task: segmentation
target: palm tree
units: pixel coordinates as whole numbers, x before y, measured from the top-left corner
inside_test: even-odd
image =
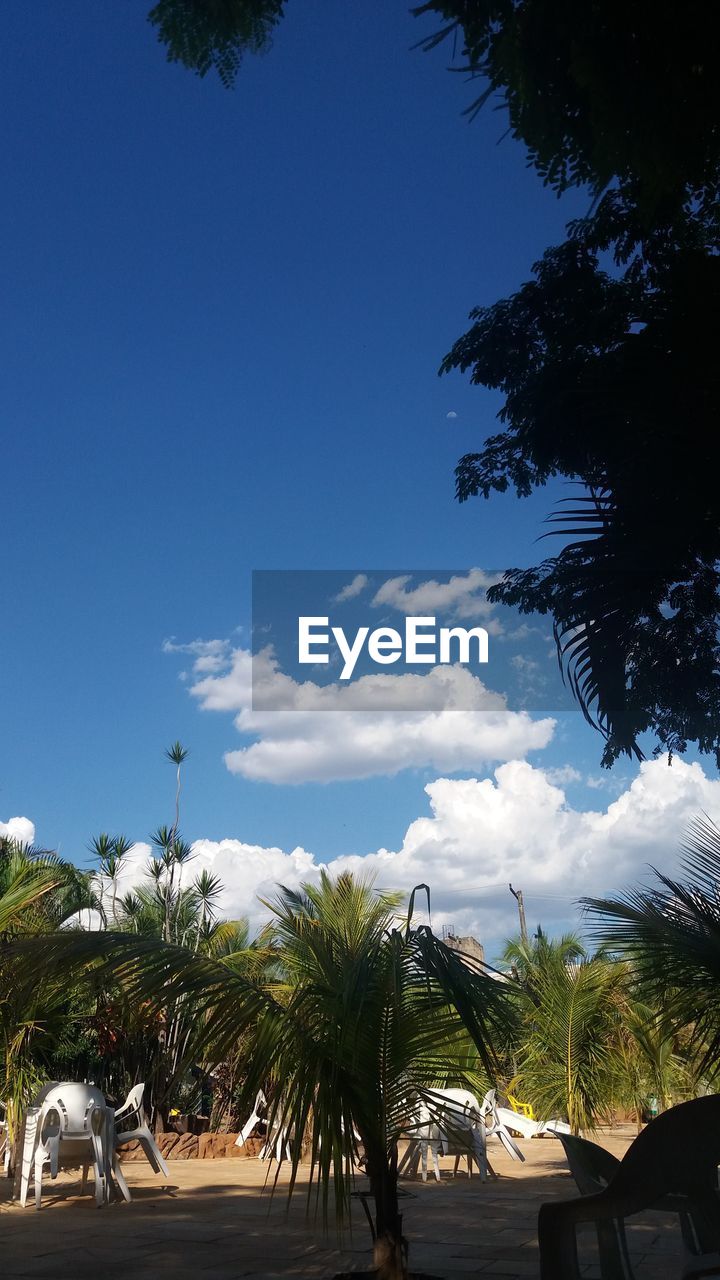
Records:
[[[279,1116],[296,1135],[308,1134],[312,1179],[317,1181],[325,1220],[333,1191],[336,1219],[341,1223],[349,1210],[357,1132],[362,1142],[370,1188],[375,1263],[380,1280],[400,1280],[407,1276],[407,1256],[398,1196],[398,1143],[415,1098],[433,1102],[429,1090],[438,1085],[476,1085],[478,1066],[494,1076],[497,1046],[504,1044],[513,1018],[505,984],[486,972],[474,972],[426,926],[413,926],[414,892],[404,926],[397,918],[397,897],[374,892],[370,884],[345,873],[333,881],[323,871],[318,885],[304,884],[298,892],[283,888],[272,902],[272,944],[254,970],[136,934],[101,933],[58,937],[43,951],[42,964],[88,965],[91,970],[110,973],[131,1001],[153,997],[162,1008],[171,1000],[193,998],[196,1023],[201,1025],[207,1063],[224,1061],[243,1037],[247,1046],[242,1104],[250,1103],[258,1088],[275,1085],[270,1121]],[[292,1153],[290,1192],[295,1185],[301,1154],[299,1141]]]
[[[223,887],[220,879],[204,869],[187,883],[186,865],[192,861],[192,850],[175,829],[160,827],[152,838],[161,855],[148,860],[146,881],[119,899],[113,873],[116,867],[115,842],[108,837],[98,837],[92,844],[102,861],[97,879],[101,901],[109,880],[113,890],[112,911],[101,915],[116,930],[161,940],[213,957],[240,968],[256,963],[257,949],[250,942],[246,921],[222,921],[217,918],[218,903]],[[178,1104],[185,1089],[181,1073],[194,1053],[193,1072],[202,1058],[202,1021],[196,1017],[196,1003],[190,996],[170,997],[161,1012],[144,1002],[132,1003],[111,982],[98,1006],[98,1025],[105,1052],[97,1075],[116,1092],[120,1093],[141,1078],[147,1083],[147,1096],[160,1129],[168,1124],[170,1108]]]
[[[176,842],[178,836],[180,816],[181,767],[190,752],[177,740],[165,751],[166,758],[176,766],[175,818],[169,833],[162,827],[162,835],[159,842],[163,848],[163,859],[168,872],[166,902],[166,935],[165,940],[169,942],[170,914],[174,877],[176,869],[180,869],[183,862],[192,856],[189,847]]]
[[[542,1116],[565,1114],[573,1132],[592,1129],[607,1116],[619,1093],[622,1014],[625,990],[623,969],[602,952],[590,957],[577,936],[567,935],[555,943],[539,931],[532,943],[510,942],[503,958],[513,966],[517,980],[517,995],[523,1023],[515,1053],[516,1074],[511,1086],[520,1090]]]
[[[651,887],[635,887],[614,899],[584,899],[586,910],[595,923],[594,932],[606,944],[627,957],[655,1008],[662,1008],[675,1029],[689,1028],[691,1046],[700,1049],[703,1069],[715,1073],[720,1046],[720,830],[708,817],[693,821],[683,848],[683,880],[655,872],[658,884]]]
[[[111,891],[111,905],[110,914],[113,924],[117,924],[117,916],[116,912],[118,888],[118,880],[123,868],[124,861],[132,846],[131,842],[123,835],[112,837],[106,833],[102,833],[98,836],[93,838],[90,844],[90,851],[98,862],[98,871],[94,879],[97,890],[98,907],[105,924],[108,918],[104,902],[106,885],[109,881]]]
[[[666,1008],[647,1002],[637,984],[632,985],[632,970],[626,965],[630,985],[623,1018],[625,1063],[623,1074],[628,1084],[627,1094],[630,1105],[636,1110],[639,1122],[649,1098],[656,1097],[659,1111],[667,1109],[679,1098],[693,1096],[696,1079],[696,1057],[678,1034]]]

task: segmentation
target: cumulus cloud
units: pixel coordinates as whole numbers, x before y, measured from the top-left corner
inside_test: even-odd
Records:
[[[35,840],[35,827],[32,821],[22,816],[10,817],[7,823],[0,821],[0,838],[4,837],[21,844],[33,844]]]
[[[203,709],[234,713],[237,730],[258,740],[225,755],[228,770],[253,780],[280,783],[324,782],[394,774],[412,767],[428,767],[444,772],[478,770],[490,762],[513,759],[546,746],[552,738],[555,722],[551,719],[534,720],[525,712],[508,711],[504,696],[487,689],[479,678],[460,665],[432,667],[426,676],[371,674],[346,685],[297,682],[279,669],[270,649],[252,658],[247,650],[237,649],[226,671],[198,679],[190,690]],[[251,681],[254,675],[256,699],[266,710],[253,710]]]
[[[369,580],[367,575],[363,573],[358,573],[350,582],[346,584],[334,598],[335,603],[341,603],[356,597],[367,587]]]
[[[445,618],[483,618],[488,630],[501,631],[501,625],[494,615],[494,606],[487,601],[486,592],[489,587],[499,581],[502,575],[488,573],[479,569],[472,569],[466,573],[454,575],[445,582],[429,579],[412,586],[413,574],[401,575],[387,580],[377,591],[372,602],[374,606],[390,606],[408,615],[441,615]]]
[[[337,864],[376,870],[384,883],[406,887],[423,879],[434,886],[444,915],[454,907],[450,900],[456,893],[458,911],[473,928],[485,929],[488,910],[509,909],[505,899],[509,880],[523,888],[530,902],[554,901],[549,914],[569,915],[569,900],[582,894],[608,891],[644,875],[647,863],[676,864],[678,846],[690,820],[701,810],[720,813],[720,781],[708,779],[699,765],[676,760],[671,769],[663,759],[642,764],[637,776],[619,797],[600,810],[574,808],[550,772],[518,760],[498,766],[492,778],[463,780],[440,778],[426,786],[432,816],[417,818],[408,829],[401,849],[394,854],[383,850],[362,859],[343,859]],[[473,892],[484,884],[487,890],[473,901]],[[573,770],[567,781],[576,780]]]
[[[333,875],[343,870],[374,876],[376,887],[409,891],[421,881],[431,885],[433,926],[438,930],[451,923],[459,933],[471,933],[493,949],[502,939],[517,930],[516,906],[508,891],[508,881],[523,889],[530,927],[541,921],[550,931],[576,923],[574,900],[586,894],[604,894],[649,877],[648,863],[669,871],[677,868],[679,846],[690,822],[701,810],[720,818],[720,780],[708,778],[700,765],[662,759],[646,762],[620,796],[599,810],[571,806],[562,788],[551,780],[550,772],[521,761],[504,763],[487,779],[438,778],[425,787],[429,811],[410,822],[400,848],[340,857],[326,864]],[[226,917],[249,915],[255,928],[265,921],[268,913],[256,899],[272,897],[279,882],[293,888],[320,875],[321,864],[302,846],[288,852],[230,838],[218,841],[198,840],[192,845],[195,856],[184,874],[192,877],[204,867],[218,875],[226,887],[219,908]],[[136,844],[121,891],[143,876],[150,847]]]

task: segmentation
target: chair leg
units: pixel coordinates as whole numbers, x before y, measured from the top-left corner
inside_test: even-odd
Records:
[[[35,1205],[36,1209],[40,1209],[41,1205],[42,1181],[42,1169],[44,1161],[44,1153],[40,1147],[36,1152],[34,1164],[35,1196]]]
[[[166,1178],[169,1177],[169,1169],[149,1129],[145,1128],[137,1131],[137,1139],[140,1143],[145,1153],[146,1157],[153,1168],[155,1173],[162,1173]]]
[[[512,1158],[521,1162],[525,1162],[525,1156],[510,1135],[501,1128],[496,1131],[498,1137],[508,1153]]]
[[[30,1175],[33,1168],[34,1156],[37,1143],[37,1132],[39,1112],[37,1108],[29,1108],[26,1114],[20,1137],[18,1148],[20,1155],[20,1180],[19,1195],[20,1203],[23,1209],[26,1205],[29,1188]]]
[[[126,1202],[130,1202],[131,1196],[128,1186],[121,1168],[121,1163],[116,1153],[113,1158],[112,1169],[113,1175],[122,1195]]]
[[[138,1135],[137,1141],[139,1142],[144,1154],[154,1173],[159,1173],[160,1169],[151,1144],[147,1140],[143,1135]]]
[[[91,1138],[95,1186],[95,1203],[98,1208],[107,1200],[106,1168],[105,1151],[102,1136],[98,1133],[93,1133]]]
[[[23,1157],[22,1163],[20,1187],[20,1203],[23,1208],[26,1206],[29,1187],[30,1172],[32,1167],[31,1159]]]
[[[405,1174],[409,1167],[414,1156],[416,1145],[414,1141],[410,1141],[402,1158],[398,1167],[398,1176]]]
[[[538,1219],[538,1239],[540,1259],[540,1280],[580,1280],[575,1223],[568,1223],[554,1211],[562,1205],[545,1204],[540,1207]]]
[[[481,1181],[486,1181],[488,1176],[488,1167],[486,1147],[482,1135],[479,1131],[475,1131],[473,1138],[473,1151],[479,1174]]]

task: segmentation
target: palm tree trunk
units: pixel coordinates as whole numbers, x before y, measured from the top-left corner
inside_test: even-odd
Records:
[[[374,1264],[377,1271],[378,1280],[407,1280],[407,1242],[402,1233],[402,1215],[398,1212],[397,1144],[393,1144],[390,1159],[384,1149],[365,1146],[367,1157],[367,1170],[375,1206]]]

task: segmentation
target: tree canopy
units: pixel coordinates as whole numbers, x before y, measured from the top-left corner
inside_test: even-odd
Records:
[[[160,0],[148,14],[148,20],[157,28],[158,38],[166,47],[168,60],[181,63],[201,76],[215,69],[226,88],[232,86],[245,52],[258,53],[269,43],[273,29],[284,13],[284,0]]]

